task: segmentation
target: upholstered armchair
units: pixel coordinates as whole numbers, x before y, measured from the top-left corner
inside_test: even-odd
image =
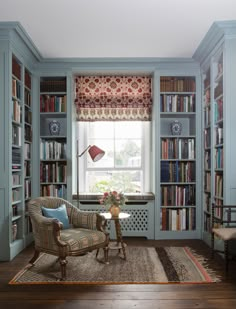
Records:
[[[78,256],[96,249],[103,248],[104,250],[104,262],[108,263],[108,246],[109,238],[107,233],[102,229],[103,217],[97,213],[88,211],[82,211],[67,201],[61,198],[51,197],[38,197],[30,201],[28,205],[29,214],[32,224],[35,243],[35,252],[33,257],[30,261],[31,265],[36,261],[41,251],[53,255],[58,256],[61,269],[61,279],[66,280],[66,272],[67,256]],[[45,209],[50,210],[62,208],[66,208],[68,224],[66,228],[63,225],[62,221],[54,218],[46,217],[42,214]]]

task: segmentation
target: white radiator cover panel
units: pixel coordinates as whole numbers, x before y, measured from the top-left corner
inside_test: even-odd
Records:
[[[155,236],[154,229],[154,200],[149,201],[140,201],[130,202],[126,205],[122,207],[122,211],[126,212],[130,214],[130,218],[120,220],[122,231],[122,236],[133,237],[145,237],[148,239],[154,239],[154,234]],[[79,207],[82,210],[96,211],[103,212],[101,205],[97,202],[81,201],[80,200]],[[108,220],[108,229],[110,232],[110,238],[115,240],[115,235],[114,222]]]

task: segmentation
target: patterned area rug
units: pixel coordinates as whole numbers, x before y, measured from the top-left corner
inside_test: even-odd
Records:
[[[95,252],[89,253],[83,256],[77,257],[69,257],[67,267],[67,281],[60,281],[60,267],[56,257],[46,254],[41,254],[34,266],[28,265],[13,278],[9,283],[12,284],[103,284],[149,284],[172,283],[208,283],[220,281],[214,272],[208,268],[205,258],[195,254],[190,248],[184,247],[131,247],[126,247],[127,259],[126,261],[119,257],[117,250],[109,250],[109,264],[104,264],[95,260]],[[103,250],[99,251],[99,258],[102,258]]]

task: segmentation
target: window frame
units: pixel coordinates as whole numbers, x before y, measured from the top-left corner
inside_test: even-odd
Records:
[[[87,152],[83,156],[79,158],[79,166],[78,170],[79,174],[79,188],[80,194],[86,193],[87,194],[89,193],[86,187],[87,179],[87,171],[137,171],[141,171],[141,193],[150,192],[151,180],[151,171],[150,167],[151,151],[151,122],[147,121],[141,121],[142,126],[141,129],[141,166],[136,168],[126,167],[118,167],[120,168],[112,167],[96,167],[95,164],[93,168],[88,166],[88,160],[92,160]],[[88,126],[89,122],[77,122],[76,126],[77,134],[79,142],[79,154],[89,145],[88,140],[89,139],[88,132]],[[118,122],[116,121],[109,121],[112,122]],[[107,120],[103,122],[108,122]],[[112,140],[115,142],[115,139]]]

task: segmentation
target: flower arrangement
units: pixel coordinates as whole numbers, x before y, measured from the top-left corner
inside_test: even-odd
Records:
[[[101,205],[107,206],[111,207],[110,206],[114,205],[119,207],[124,205],[127,200],[123,193],[115,191],[109,191],[111,192],[106,192],[104,193],[102,198],[99,201]]]

